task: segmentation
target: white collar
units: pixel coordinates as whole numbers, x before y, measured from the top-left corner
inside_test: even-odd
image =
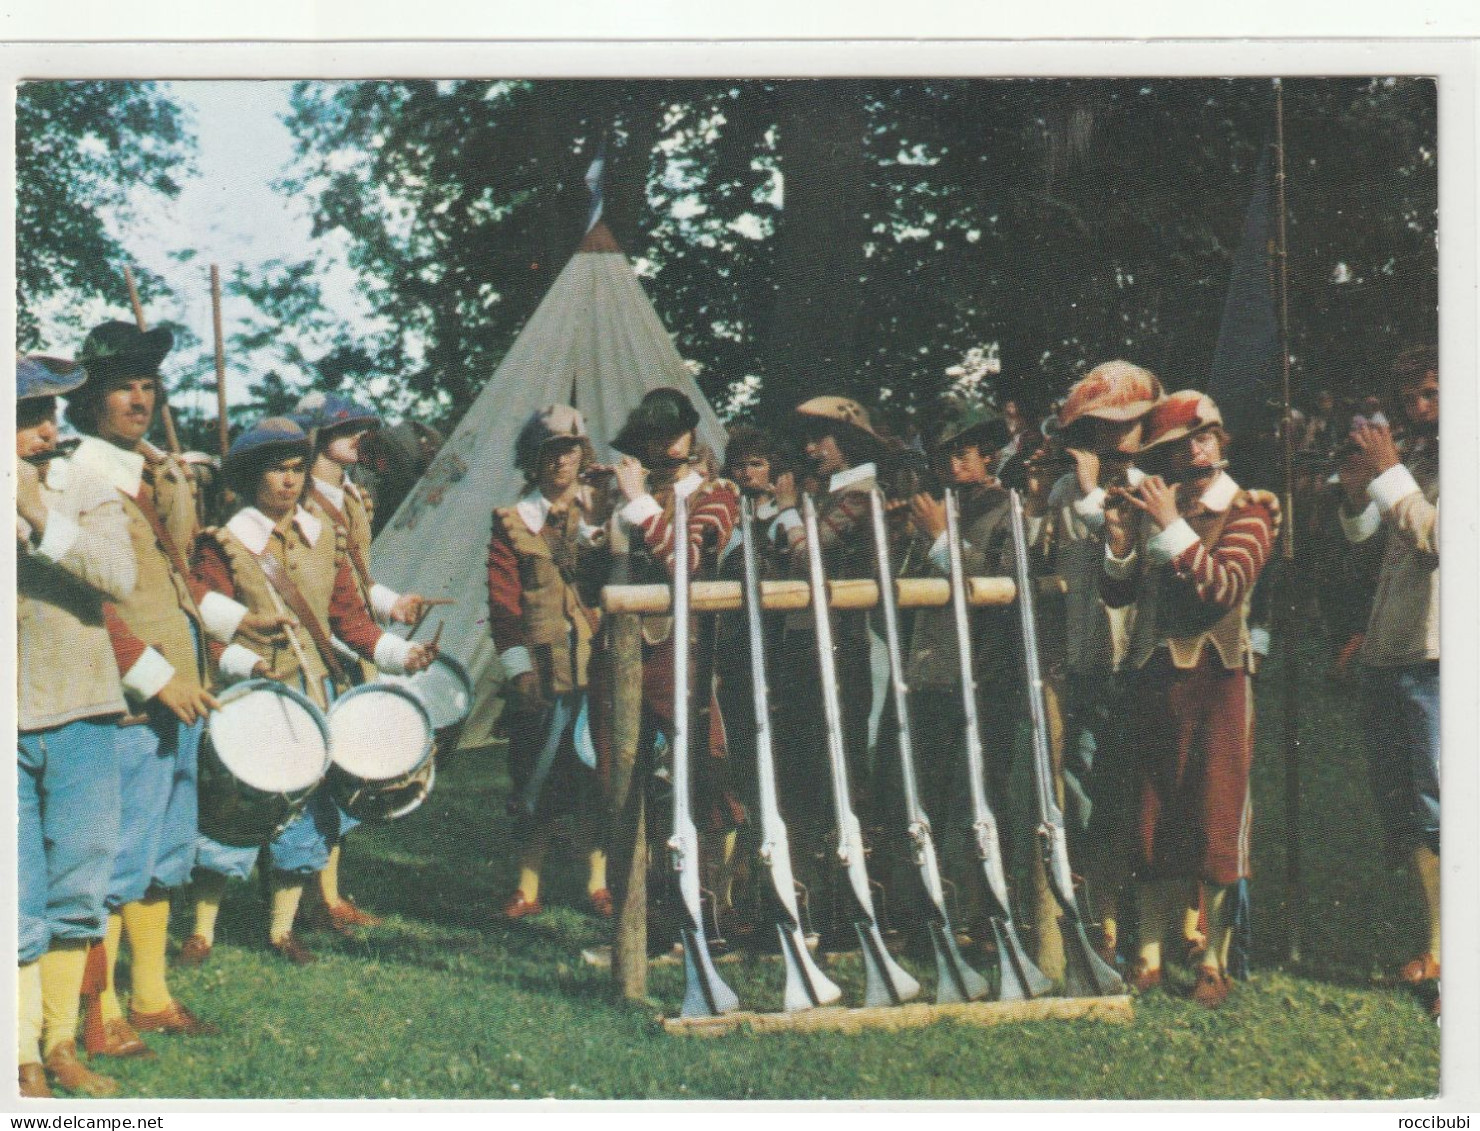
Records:
[[[314,475],[313,486],[338,510],[343,511],[346,491],[344,486],[335,485]]]
[[[245,507],[226,524],[226,528],[255,555],[261,555],[265,550],[275,527],[274,521],[255,507]],[[300,505],[294,514],[294,522],[309,546],[315,545],[322,531],[322,522]]]
[[[829,493],[835,493],[850,486],[874,480],[877,473],[875,463],[869,461],[833,474],[829,482]]]
[[[137,497],[141,488],[145,456],[139,452],[126,450],[96,436],[83,436],[81,442],[71,458],[81,466],[90,470],[118,490],[131,498]]]
[[[551,507],[549,500],[544,497],[538,487],[533,487],[522,496],[516,505],[516,510],[532,534],[539,534],[542,530]]]
[[[691,470],[673,483],[673,489],[676,497],[686,498],[693,494],[704,482],[704,477],[696,471]]]
[[[1225,472],[1220,471],[1202,495],[1199,501],[1209,511],[1220,513],[1228,509],[1239,490],[1237,483]]]

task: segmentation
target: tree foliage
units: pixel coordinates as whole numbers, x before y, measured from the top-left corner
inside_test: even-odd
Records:
[[[80,333],[86,330],[67,312],[88,298],[102,298],[117,306],[127,300],[121,271],[130,259],[117,234],[136,210],[142,194],[177,196],[182,179],[191,174],[195,142],[180,111],[155,82],[93,81],[33,81],[20,85],[16,101],[16,197],[18,345],[23,349],[58,345],[41,341],[41,311],[50,304],[58,307],[56,323]],[[163,282],[145,271],[139,273],[139,287],[145,299],[163,292]]]
[[[340,234],[382,328],[366,340],[337,339],[444,425],[475,395],[577,244],[587,211],[583,173],[603,138],[607,144],[606,215],[709,397],[765,419],[820,390],[847,392],[889,412],[930,407],[948,381],[945,372],[971,350],[996,342],[1005,367],[992,392],[1044,406],[1094,362],[1121,355],[1152,366],[1171,388],[1204,383],[1256,166],[1273,138],[1273,90],[1268,80],[771,80],[299,83],[292,100],[298,162],[283,187],[313,201],[317,235]],[[1292,343],[1298,383],[1341,390],[1370,387],[1400,344],[1436,332],[1436,90],[1430,80],[1298,80],[1285,84]],[[288,273],[265,307],[313,317],[302,299],[310,272]]]

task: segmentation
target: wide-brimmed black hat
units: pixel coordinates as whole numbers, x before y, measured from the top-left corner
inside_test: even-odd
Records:
[[[936,434],[928,446],[933,455],[961,443],[976,443],[984,454],[993,454],[1007,443],[1009,438],[1006,424],[996,412],[989,409],[982,408],[961,410],[943,419],[940,423]]]
[[[617,451],[640,458],[648,443],[656,439],[672,440],[696,428],[700,421],[699,414],[685,394],[675,388],[661,387],[649,392],[632,412],[611,445]]]
[[[94,385],[118,376],[152,376],[158,373],[161,363],[174,344],[173,334],[167,327],[142,332],[136,325],[115,319],[95,327],[88,333],[76,358],[77,363],[85,367]]]

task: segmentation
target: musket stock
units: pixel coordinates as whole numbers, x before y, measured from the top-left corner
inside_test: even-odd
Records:
[[[758,559],[754,541],[754,516],[752,500],[742,499],[741,528],[744,575],[744,598],[747,620],[756,729],[755,737],[762,840],[758,855],[769,871],[774,898],[771,902],[786,971],[783,1005],[787,1012],[838,1002],[843,991],[822,973],[806,946],[798,908],[787,829],[779,807],[769,705],[769,688],[766,668],[764,627],[760,600]]]
[[[1038,814],[1037,837],[1050,889],[1060,908],[1066,965],[1065,988],[1066,996],[1100,996],[1126,992],[1126,986],[1117,973],[1096,954],[1089,941],[1073,887],[1063,815],[1057,802],[1049,742],[1049,733],[1037,644],[1036,620],[1027,551],[1027,540],[1021,496],[1015,489],[1010,492],[1011,523],[1024,657],[1024,667],[1033,733],[1033,765]]]
[[[685,962],[685,994],[682,1010],[683,1017],[716,1016],[739,1009],[738,996],[719,976],[709,953],[702,915],[699,837],[692,815],[691,760],[689,745],[690,673],[690,626],[689,621],[690,547],[687,498],[675,494],[674,541],[674,621],[672,635],[674,650],[674,735],[672,747],[673,831],[667,845],[675,874],[683,912],[682,938]],[[701,694],[709,695],[709,688],[700,688]]]
[[[837,823],[839,863],[846,871],[854,909],[852,919],[859,938],[866,975],[866,1005],[871,1006],[898,1004],[918,996],[920,985],[887,952],[874,910],[861,827],[851,802],[829,606],[822,561],[816,508],[810,496],[803,496],[803,515],[808,547],[808,564],[817,652],[819,660],[831,782]]]
[[[986,795],[984,756],[979,723],[960,529],[959,502],[954,490],[945,492],[947,537],[953,616],[962,694],[964,745],[973,818],[972,831],[992,907],[988,916],[996,945],[999,975],[997,999],[1006,1001],[1037,997],[1047,993],[1052,983],[1028,957],[1013,921],[997,823]]]
[[[920,799],[913,750],[908,690],[902,660],[898,614],[883,499],[877,488],[869,493],[875,556],[894,704],[898,727],[899,757],[908,833],[927,899],[931,905],[931,917],[927,925],[938,970],[937,1003],[977,1000],[989,993],[988,982],[965,962],[958,948],[948,914],[930,820]]]

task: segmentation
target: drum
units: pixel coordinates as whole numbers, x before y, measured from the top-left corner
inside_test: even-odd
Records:
[[[434,785],[433,732],[427,709],[416,693],[399,683],[380,680],[351,689],[336,700],[328,713],[330,766],[328,780],[331,792],[344,811],[363,822],[385,822],[407,815],[420,805]]]
[[[404,686],[416,693],[426,707],[440,752],[445,754],[456,746],[459,729],[470,713],[473,701],[472,680],[461,663],[449,655],[439,654],[431,666],[410,676],[384,676],[383,682]]]
[[[253,679],[234,685],[219,696],[220,708],[209,715],[205,738],[201,745],[199,780],[199,822],[202,833],[223,844],[245,847],[265,843],[302,809],[329,769],[329,726],[322,712],[301,693],[275,680]]]

